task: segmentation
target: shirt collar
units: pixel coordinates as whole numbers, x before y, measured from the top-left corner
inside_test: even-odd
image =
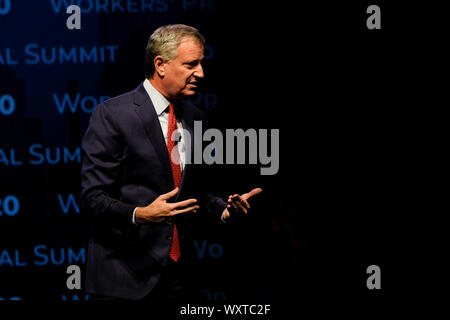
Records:
[[[158,116],[159,116],[166,110],[170,103],[159,91],[154,88],[148,79],[145,79],[143,85],[151,100]]]

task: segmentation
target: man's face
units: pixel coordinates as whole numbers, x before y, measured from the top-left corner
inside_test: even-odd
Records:
[[[201,66],[204,56],[204,49],[203,45],[194,39],[189,37],[182,39],[177,50],[177,56],[165,65],[165,74],[162,80],[167,94],[171,98],[181,98],[194,95],[198,84],[198,80],[204,77],[202,65]]]

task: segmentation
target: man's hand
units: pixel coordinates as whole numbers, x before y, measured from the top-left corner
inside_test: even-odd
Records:
[[[171,198],[175,196],[178,192],[178,187],[173,190],[156,198],[152,203],[145,207],[137,207],[135,214],[135,219],[136,223],[159,222],[165,222],[170,223],[174,216],[180,214],[190,212],[196,212],[199,207],[196,199],[190,199],[179,202],[173,203],[166,202]]]
[[[236,194],[230,195],[228,199],[228,203],[227,207],[222,214],[222,219],[226,221],[230,217],[249,213],[250,205],[248,200],[252,197],[262,192],[262,188],[255,188],[249,192],[241,195]]]

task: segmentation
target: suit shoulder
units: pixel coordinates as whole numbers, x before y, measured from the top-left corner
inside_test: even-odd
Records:
[[[134,107],[135,95],[136,89],[118,96],[113,97],[102,102],[95,108],[91,116],[91,122],[101,121],[105,121],[115,125],[130,118],[130,114],[134,113]]]
[[[106,108],[108,111],[113,112],[118,112],[123,109],[132,106],[134,101],[134,96],[135,90],[113,97],[102,102],[103,108]]]

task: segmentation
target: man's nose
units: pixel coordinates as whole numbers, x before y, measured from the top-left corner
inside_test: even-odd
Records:
[[[196,69],[194,73],[194,75],[196,78],[200,78],[203,79],[204,77],[203,68],[201,64],[199,64]]]

